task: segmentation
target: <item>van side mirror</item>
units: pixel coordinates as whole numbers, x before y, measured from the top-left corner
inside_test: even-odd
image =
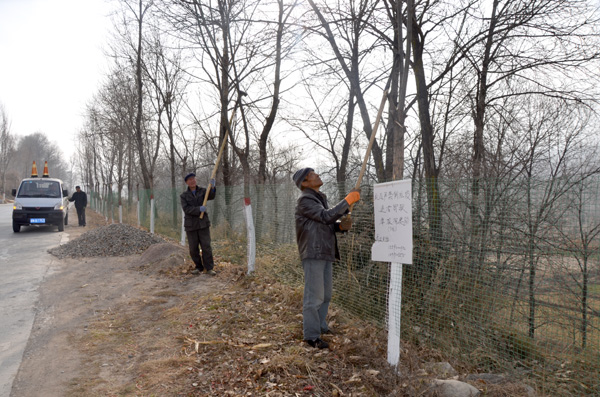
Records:
[[[13,197],[16,197],[17,191],[17,189],[12,189],[12,190],[11,192]]]
[[[68,197],[68,189],[63,189],[62,193],[63,197]]]

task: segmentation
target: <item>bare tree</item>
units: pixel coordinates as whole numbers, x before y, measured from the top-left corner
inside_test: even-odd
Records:
[[[219,1],[211,3],[197,1],[183,2],[173,2],[163,15],[172,25],[182,42],[187,43],[190,51],[198,62],[200,70],[186,68],[202,89],[201,104],[205,111],[205,115],[193,115],[194,119],[203,124],[195,127],[206,133],[205,137],[216,153],[223,143],[228,132],[230,115],[242,95],[247,93],[242,110],[238,110],[238,128],[231,137],[232,149],[226,141],[221,167],[223,182],[227,189],[236,181],[236,159],[232,154],[236,154],[242,169],[246,191],[251,180],[251,169],[257,174],[256,180],[260,185],[267,180],[268,141],[276,121],[280,102],[282,75],[281,66],[287,52],[285,34],[294,3],[286,4],[283,0],[267,3],[253,0]],[[218,118],[218,138],[206,124]],[[259,152],[254,154],[251,149],[255,142]],[[229,212],[229,197],[226,193],[225,200]]]
[[[3,104],[0,103],[0,179],[2,182],[2,202],[6,202],[6,174],[13,155],[15,139],[10,130],[11,128],[11,124]]]
[[[564,264],[558,268],[556,278],[561,280],[560,285],[567,295],[572,298],[579,310],[580,317],[578,330],[581,340],[580,345],[582,349],[586,349],[588,342],[588,334],[593,322],[590,318],[594,313],[597,317],[600,313],[591,304],[591,283],[595,269],[599,270],[594,258],[597,253],[600,237],[600,219],[590,209],[594,207],[597,202],[598,178],[589,178],[574,186],[567,195],[566,202],[568,206],[563,220],[554,224],[560,238],[550,242],[558,249],[567,249],[568,254]],[[597,166],[597,146],[578,161],[586,161],[588,168],[591,164]],[[563,221],[566,219],[576,219],[573,223]]]
[[[346,100],[332,101],[333,90],[327,83],[321,86],[315,85],[313,80],[304,80],[303,85],[307,95],[307,102],[312,106],[305,106],[306,114],[296,114],[287,118],[287,122],[297,130],[301,131],[314,148],[321,149],[328,154],[329,165],[319,173],[330,175],[337,183],[339,200],[347,194],[345,183],[349,175],[357,174],[361,164],[361,156],[356,149],[360,146],[357,141],[358,137],[352,134],[353,117],[344,113],[354,111],[354,106],[349,106]],[[353,94],[351,94],[349,100],[353,100]],[[320,132],[315,134],[315,130]]]
[[[14,157],[14,165],[21,179],[31,175],[31,170],[32,162],[36,160],[36,164],[43,164],[48,160],[50,176],[68,181],[70,177],[67,163],[58,144],[49,140],[47,136],[40,132],[27,135],[19,138],[16,145],[16,151]]]
[[[591,168],[582,162],[569,161],[573,157],[577,158],[589,136],[586,128],[588,118],[584,117],[579,106],[566,107],[564,101],[538,100],[532,99],[523,105],[523,115],[520,134],[525,137],[520,152],[522,160],[522,172],[523,178],[520,182],[524,188],[523,197],[523,206],[517,210],[521,212],[518,217],[522,222],[515,225],[525,244],[526,252],[524,264],[515,296],[518,296],[521,279],[527,274],[528,316],[528,336],[534,338],[536,327],[536,315],[537,303],[536,296],[538,263],[540,259],[537,249],[552,224],[557,221],[564,205],[566,196],[583,181],[600,172],[600,168],[596,166]]]
[[[366,81],[361,76],[361,64],[374,48],[363,49],[361,41],[366,34],[366,30],[370,23],[375,9],[376,2],[367,0],[351,1],[348,5],[347,11],[341,8],[333,9],[324,3],[318,5],[312,0],[308,1],[319,22],[320,29],[316,31],[326,39],[331,47],[335,59],[342,71],[348,85],[349,92],[346,136],[338,180],[346,178],[345,171],[351,138],[355,103],[358,107],[363,123],[363,129],[368,140],[370,139],[373,129],[365,94],[377,81],[376,77]],[[380,181],[385,179],[385,165],[383,159],[383,152],[376,139],[373,144],[372,151],[377,177]],[[334,28],[343,34],[339,38],[333,33]],[[325,12],[331,17],[331,22],[326,19]],[[344,42],[346,50],[340,45],[340,40]]]
[[[218,142],[214,148],[218,148],[225,137],[228,126],[229,110],[229,104],[232,99],[232,88],[240,83],[232,81],[232,61],[231,57],[240,47],[241,41],[246,40],[245,36],[247,20],[240,17],[245,11],[246,3],[241,1],[230,2],[221,0],[207,4],[195,0],[188,2],[173,2],[169,12],[164,15],[173,25],[174,29],[184,42],[192,43],[196,48],[194,55],[200,62],[203,74],[199,77],[202,81],[215,90],[219,106],[218,112],[220,120]],[[224,151],[223,160],[223,179],[225,185],[229,185],[231,176],[228,151]],[[241,23],[239,29],[234,30],[236,23]],[[236,32],[240,32],[240,37],[236,36]],[[233,95],[238,96],[234,89]]]
[[[468,90],[474,127],[472,159],[472,172],[473,181],[470,211],[472,234],[471,250],[472,254],[470,262],[475,265],[478,250],[481,245],[480,188],[482,178],[486,178],[486,146],[484,140],[484,132],[489,109],[493,111],[495,103],[507,96],[525,95],[529,93],[559,98],[577,103],[591,99],[595,91],[593,87],[583,90],[581,85],[576,82],[576,75],[589,76],[585,68],[600,57],[594,26],[599,20],[586,1],[540,0],[525,2],[510,0],[493,0],[488,10],[489,15],[477,15],[474,23],[480,22],[481,40],[475,45],[465,48],[466,61],[470,66],[475,84]]]
[[[181,110],[185,86],[187,82],[182,67],[182,53],[181,49],[170,50],[162,41],[160,31],[155,28],[152,33],[152,39],[147,52],[147,58],[143,65],[146,78],[151,82],[153,91],[150,95],[158,121],[158,128],[162,128],[166,132],[168,141],[165,145],[170,168],[170,176],[172,195],[172,227],[177,228],[177,221],[179,204],[177,199],[176,184],[176,168],[183,156],[178,152],[175,140],[176,138],[177,119]]]
[[[133,127],[133,133],[136,144],[137,154],[140,165],[144,188],[151,191],[154,185],[153,166],[156,160],[157,146],[150,143],[159,141],[159,138],[152,138],[147,128],[144,104],[145,91],[144,82],[144,31],[146,19],[154,5],[154,0],[121,0],[123,8],[121,24],[116,26],[120,30],[118,34],[121,40],[121,49],[115,49],[115,58],[123,57],[128,61],[131,68],[135,84],[136,102],[135,123]],[[135,31],[129,32],[130,26],[135,26]]]

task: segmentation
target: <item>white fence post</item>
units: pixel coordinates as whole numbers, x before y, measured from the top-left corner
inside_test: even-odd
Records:
[[[123,217],[122,204],[119,204],[119,223],[123,224]]]
[[[253,220],[251,202],[250,198],[246,197],[248,198],[244,198],[244,212],[246,220],[247,230],[247,238],[248,244],[247,248],[248,262],[248,274],[254,273],[255,267],[256,245],[255,236],[255,230]]]
[[[400,352],[401,318],[401,304],[402,282],[402,263],[390,263],[391,271],[389,286],[388,309],[388,342],[387,355],[388,363],[393,366],[397,366],[399,362]]]
[[[154,198],[152,194],[151,196],[150,215],[150,233],[153,234],[154,234],[154,224],[155,220],[154,213]]]
[[[186,240],[186,236],[184,226],[184,220],[185,214],[182,208],[181,215],[182,213],[181,230],[181,245],[184,246],[185,246]]]

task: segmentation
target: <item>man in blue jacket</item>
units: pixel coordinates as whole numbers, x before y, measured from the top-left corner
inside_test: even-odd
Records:
[[[214,269],[214,262],[212,253],[210,231],[210,223],[206,208],[203,204],[206,191],[206,189],[197,186],[194,172],[185,176],[184,180],[188,187],[180,196],[181,205],[184,213],[184,229],[186,232],[189,248],[190,256],[195,264],[195,268],[191,274],[198,274],[206,270],[206,273],[213,276],[217,274]],[[208,196],[208,200],[214,199],[216,194],[215,180],[211,179],[211,188]],[[201,213],[204,213],[203,218],[199,218]],[[199,246],[202,250],[202,255],[201,257]]]
[[[354,189],[341,201],[331,209],[328,206],[326,195],[318,190],[324,184],[317,173],[311,168],[304,168],[299,170],[292,176],[296,186],[303,191],[297,201],[295,216],[297,242],[304,272],[303,321],[303,334],[305,342],[313,347],[324,349],[329,347],[328,343],[321,339],[321,334],[331,333],[326,320],[328,309],[332,294],[332,263],[340,257],[335,233],[348,231],[351,227],[351,217],[345,217],[341,222],[337,221],[348,213],[350,206],[360,200],[360,190]]]

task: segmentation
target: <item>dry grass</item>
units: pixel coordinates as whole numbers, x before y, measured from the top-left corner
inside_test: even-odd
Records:
[[[104,312],[96,314],[84,336],[72,341],[87,356],[83,370],[85,378],[76,379],[70,386],[69,395],[74,396],[397,396],[427,395],[427,387],[432,376],[423,370],[426,362],[449,361],[459,370],[467,368],[435,351],[404,344],[399,367],[393,370],[387,363],[387,331],[353,317],[334,305],[330,308],[330,324],[336,334],[324,338],[331,344],[331,350],[320,351],[309,347],[302,342],[302,287],[279,282],[278,258],[260,257],[255,276],[246,276],[244,267],[216,258],[218,275],[214,280],[204,276],[195,277],[187,274],[191,264],[188,258],[173,266],[173,254],[163,252],[167,268],[159,269],[140,263],[132,265],[134,269],[162,279],[169,285],[126,300]],[[526,396],[526,389],[510,384],[501,386],[476,384],[488,396]],[[194,285],[211,281],[215,286],[211,293],[198,293]]]
[[[142,297],[98,315],[83,338],[75,342],[88,358],[85,379],[79,379],[71,388],[71,395],[197,395],[201,396],[250,395],[353,395],[373,396],[386,395],[409,395],[423,387],[419,376],[410,381],[396,375],[386,363],[386,334],[356,320],[347,318],[335,308],[331,309],[332,321],[338,334],[330,337],[331,350],[321,351],[307,347],[302,340],[301,317],[301,290],[277,283],[267,282],[256,277],[247,277],[241,268],[229,263],[219,263],[219,280],[235,280],[213,294],[200,296],[191,293],[176,295],[176,288],[160,292],[161,297]]]
[[[330,312],[331,322],[337,334],[326,338],[333,349],[322,351],[307,347],[302,341],[301,314],[302,290],[272,280],[246,276],[242,268],[230,263],[220,262],[218,280],[232,280],[208,296],[182,293],[175,297],[177,288],[165,290],[159,294],[173,299],[168,302],[163,298],[143,297],[101,315],[91,324],[88,335],[77,342],[89,358],[87,365],[97,371],[87,372],[87,379],[73,387],[71,395],[210,396],[288,396],[304,395],[325,396],[416,396],[426,391],[430,376],[422,370],[424,362],[443,360],[438,353],[404,345],[401,364],[396,373],[386,362],[387,332],[348,316],[334,306]],[[524,396],[516,386],[478,385],[490,396]],[[104,366],[106,362],[119,364]]]

